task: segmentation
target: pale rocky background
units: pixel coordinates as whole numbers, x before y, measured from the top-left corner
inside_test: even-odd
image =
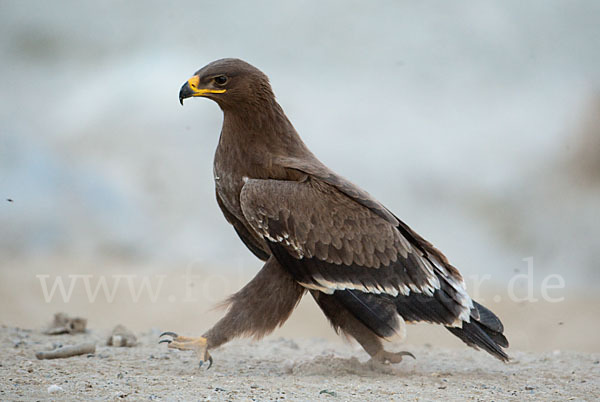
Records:
[[[471,294],[502,316],[511,345],[510,353],[540,353],[532,358],[560,353],[600,353],[600,298],[595,291],[600,275],[600,3],[593,1],[543,1],[383,2],[335,1],[330,2],[102,1],[1,1],[0,13],[0,325],[40,330],[58,310],[87,317],[91,331],[107,331],[120,322],[139,332],[168,329],[192,335],[201,333],[223,314],[210,308],[248,281],[260,267],[222,217],[213,196],[212,161],[223,116],[217,106],[208,100],[191,100],[182,109],[177,100],[178,89],[194,71],[216,58],[239,56],[267,72],[279,100],[309,147],[329,166],[369,191],[411,226],[441,249],[464,274]],[[299,340],[323,338],[345,350],[312,301],[306,298],[287,324],[272,336]],[[409,328],[405,349],[436,347],[462,353],[463,345],[442,329],[421,325]],[[65,284],[65,293],[44,294],[44,280],[50,292],[57,278]]]

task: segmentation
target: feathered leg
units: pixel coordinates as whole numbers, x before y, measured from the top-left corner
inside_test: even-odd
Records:
[[[288,272],[283,269],[274,257],[270,257],[256,276],[245,286],[241,290],[229,297],[226,302],[229,306],[227,314],[201,337],[197,338],[183,337],[169,331],[160,336],[167,335],[173,338],[160,341],[169,343],[169,348],[184,350],[194,350],[200,359],[200,365],[207,360],[213,362],[208,350],[219,346],[239,336],[252,336],[258,339],[266,335],[285,322],[300,300],[306,290],[296,282]]]
[[[409,356],[414,357],[411,353],[403,351],[395,353],[384,350],[381,338],[354,316],[334,295],[330,295],[317,291],[310,291],[313,297],[326,316],[337,333],[341,332],[356,339],[363,348],[371,357],[375,361],[383,363],[397,363],[401,362],[403,356]]]

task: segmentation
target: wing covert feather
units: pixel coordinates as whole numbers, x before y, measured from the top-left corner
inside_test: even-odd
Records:
[[[460,318],[468,321],[472,303],[465,291],[461,278],[450,275],[434,256],[428,256],[419,248],[412,245],[397,228],[394,224],[330,185],[310,176],[302,182],[292,181],[247,179],[240,195],[242,211],[250,226],[264,239],[277,259],[294,274],[298,282],[309,288],[332,294],[335,290],[352,289],[369,293],[407,296],[412,292],[431,296],[442,287],[452,289],[451,296],[458,308]]]

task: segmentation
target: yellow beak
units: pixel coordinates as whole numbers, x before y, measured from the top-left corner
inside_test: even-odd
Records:
[[[216,90],[218,89],[199,88],[199,84],[200,80],[198,76],[192,76],[181,88],[179,94],[179,99],[181,104],[183,105],[183,100],[190,97],[194,97],[205,96],[208,94],[218,94],[227,92],[225,89]]]

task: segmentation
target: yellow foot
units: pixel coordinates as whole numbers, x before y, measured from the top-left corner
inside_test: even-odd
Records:
[[[203,337],[196,337],[198,338],[180,336],[173,332],[164,332],[158,337],[168,336],[172,339],[163,339],[158,342],[161,343],[167,343],[169,348],[181,350],[193,350],[200,360],[199,367],[201,367],[207,360],[209,363],[207,370],[213,365],[213,359],[210,355],[207,348],[207,339]]]
[[[402,351],[394,353],[386,351],[382,349],[374,355],[372,356],[371,360],[377,362],[385,364],[392,364],[401,363],[403,356],[409,356],[416,360],[414,355],[407,351]]]

